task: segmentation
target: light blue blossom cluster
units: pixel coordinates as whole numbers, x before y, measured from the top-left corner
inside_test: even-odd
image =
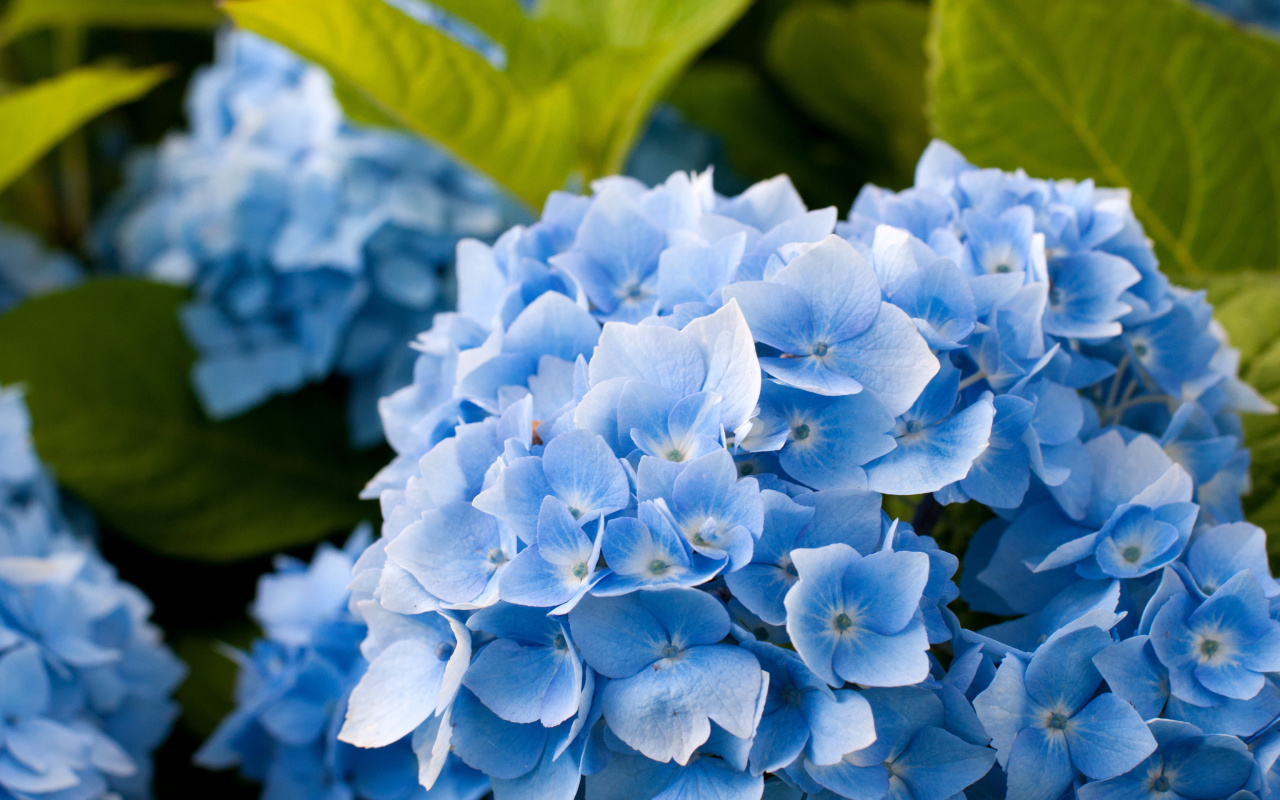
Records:
[[[185,673],[184,667],[163,643],[159,629],[149,622],[151,604],[138,589],[120,580],[71,518],[73,509],[64,509],[56,486],[37,457],[30,439],[30,420],[20,391],[0,388],[0,799],[90,800],[94,798],[146,798],[150,795],[151,753],[166,736],[178,710],[170,695]]]
[[[419,337],[415,381],[380,404],[387,436],[398,454],[366,490],[383,503],[383,534],[356,562],[352,605],[369,623],[368,670],[351,694],[340,740],[371,749],[411,739],[423,785],[449,797],[454,760],[487,775],[496,800],[602,800],[906,798],[1221,798],[1246,788],[1269,800],[1280,734],[1266,732],[1280,714],[1280,630],[1262,531],[1239,520],[1249,454],[1240,447],[1238,412],[1271,408],[1236,377],[1237,360],[1201,295],[1169,287],[1123,192],[974,168],[949,146],[934,142],[919,163],[915,187],[896,194],[868,186],[844,223],[833,209],[808,211],[785,176],[721,197],[707,175],[675,174],[654,189],[626,177],[597,181],[589,198],[553,193],[539,222],[507,231],[493,246],[465,240],[459,247],[459,306]],[[957,588],[958,557],[882,510],[882,496],[931,494],[942,503],[977,500],[998,514],[973,537]],[[966,630],[948,605],[963,593],[970,607],[1008,620],[978,631]]]
[[[181,321],[199,356],[191,377],[204,407],[215,419],[237,414],[278,393],[286,393],[336,372],[353,380],[350,419],[353,440],[370,444],[380,436],[375,400],[410,380],[413,354],[404,344],[427,325],[451,294],[453,252],[460,236],[492,237],[515,218],[515,208],[488,182],[412,136],[352,126],[345,120],[327,74],[272,43],[245,32],[228,32],[219,39],[216,63],[196,77],[187,100],[191,132],[170,136],[157,150],[141,153],[131,164],[130,180],[96,231],[97,250],[119,269],[194,288],[194,298],[182,310]]]
[[[72,287],[84,279],[83,270],[75,260],[65,253],[48,249],[33,235],[21,229],[0,221],[0,312],[7,311],[29,297]]]
[[[418,764],[409,737],[378,750],[361,750],[336,739],[349,693],[368,665],[362,654],[376,648],[373,636],[362,645],[371,628],[349,608],[351,572],[356,558],[369,544],[370,528],[362,524],[341,549],[322,543],[309,565],[286,555],[277,556],[275,573],[261,576],[251,614],[264,633],[248,653],[228,649],[228,653],[239,665],[235,708],[196,754],[196,763],[209,769],[223,769],[238,765],[245,776],[263,784],[262,798],[274,800],[411,800],[428,796],[418,783]],[[476,800],[488,790],[485,777],[455,760],[450,765],[451,800]]]

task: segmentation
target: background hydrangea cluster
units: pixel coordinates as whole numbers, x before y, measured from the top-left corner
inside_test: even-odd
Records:
[[[79,264],[69,255],[46,248],[38,238],[19,228],[0,222],[0,312],[8,310],[27,298],[74,286],[83,280],[84,273]]]
[[[418,766],[408,738],[378,750],[359,749],[336,740],[348,694],[367,667],[361,644],[370,631],[363,620],[348,608],[350,577],[355,560],[370,542],[370,530],[364,525],[351,536],[343,550],[322,543],[309,565],[288,556],[277,556],[275,573],[261,576],[251,614],[265,634],[248,653],[229,651],[240,667],[236,691],[237,706],[195,756],[198,765],[219,770],[238,765],[245,776],[263,784],[263,797],[275,800],[313,800],[319,798],[359,798],[363,800],[403,800],[428,796],[417,780]],[[455,762],[456,800],[476,800],[488,790],[485,776]]]
[[[216,418],[230,416],[336,372],[353,380],[349,420],[354,441],[367,444],[379,439],[376,399],[409,381],[413,356],[402,344],[426,326],[450,298],[452,253],[459,237],[491,237],[520,215],[493,184],[413,136],[354,126],[345,119],[327,74],[273,43],[246,32],[226,32],[219,39],[216,63],[196,77],[187,100],[190,133],[172,135],[156,150],[137,155],[131,165],[129,181],[100,224],[95,237],[101,258],[123,270],[194,288],[194,298],[184,309],[180,320],[199,355],[191,377],[205,409]]]
[[[184,667],[162,642],[161,631],[149,622],[152,606],[134,586],[120,581],[92,544],[87,516],[63,505],[57,488],[32,447],[28,414],[20,391],[0,388],[0,797],[69,800],[104,797],[149,798],[152,752],[165,738],[178,711],[169,695],[184,676]]]
[[[1169,286],[1122,192],[971,167],[948,145],[933,143],[920,162],[914,187],[898,194],[868,186],[844,223],[832,209],[808,211],[784,176],[728,198],[714,193],[710,174],[678,173],[653,190],[627,177],[598,181],[590,197],[553,194],[539,223],[459,247],[460,304],[419,337],[415,381],[381,403],[386,433],[399,455],[368,487],[384,508],[383,534],[356,562],[352,606],[368,622],[367,671],[352,692],[340,740],[371,749],[411,739],[425,786],[449,789],[456,760],[488,776],[496,798],[565,798],[587,798],[778,797],[1057,798],[1075,788],[1081,797],[1270,795],[1269,727],[1279,714],[1280,631],[1262,531],[1239,520],[1249,453],[1240,447],[1238,412],[1271,408],[1236,377],[1237,360],[1201,295]],[[961,588],[953,580],[961,561],[882,509],[882,496],[927,494],[944,503],[975,500],[996,512],[967,548]],[[956,599],[1006,621],[969,631],[948,606]]]

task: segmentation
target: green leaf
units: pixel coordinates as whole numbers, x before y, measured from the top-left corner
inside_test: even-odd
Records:
[[[215,27],[223,19],[210,0],[11,0],[0,24],[0,45],[35,31],[58,27],[169,28],[174,29],[198,29]]]
[[[773,76],[809,115],[843,136],[888,168],[888,182],[898,186],[910,184],[916,162],[930,139],[924,111],[926,59],[924,45],[929,15],[926,6],[906,0],[863,0],[852,5],[827,3],[800,3],[789,8],[776,23],[768,47],[767,62]]]
[[[80,495],[111,529],[154,551],[170,556],[225,562],[318,540],[376,515],[376,507],[356,500],[360,487],[386,459],[381,451],[355,456],[346,445],[344,395],[319,386],[272,402],[236,419],[215,423],[205,418],[187,381],[193,357],[175,316],[186,295],[181,289],[135,280],[101,280],[68,291],[31,300],[0,318],[0,384],[26,384],[37,448],[63,485]]]
[[[169,70],[163,67],[135,70],[107,67],[88,67],[74,70],[58,77],[0,96],[0,168],[0,191],[24,173],[29,167],[67,136],[106,110],[141,97],[169,76]]]
[[[575,178],[588,180],[620,170],[653,104],[699,52],[724,31],[751,0],[544,0],[535,17],[526,16],[515,0],[445,0],[434,4],[470,22],[504,49],[507,64],[503,70],[440,31],[418,23],[382,0],[228,0],[222,7],[238,24],[271,37],[327,68],[348,100],[357,94],[360,119],[384,119],[433,140],[489,174],[534,207],[540,207],[547,194]]]
[[[176,654],[188,667],[187,677],[174,694],[182,709],[181,722],[185,730],[202,739],[207,738],[234,707],[234,689],[239,666],[230,658],[228,647],[247,651],[258,634],[256,626],[246,620],[235,624],[225,625],[213,630],[181,633],[172,642]]]
[[[1209,300],[1215,304],[1215,316],[1227,331],[1232,345],[1241,351],[1241,376],[1275,405],[1280,406],[1280,275],[1245,272],[1231,275],[1215,276],[1207,282]],[[1280,530],[1280,415],[1248,415],[1244,417],[1245,444],[1252,452],[1251,468],[1252,492],[1245,499],[1245,510],[1249,520],[1268,530]],[[1280,556],[1280,537],[1272,537],[1269,546],[1274,555]]]
[[[935,131],[980,165],[1024,169],[1044,177],[1094,178],[1101,184],[1131,188],[1134,209],[1154,241],[1166,272],[1188,276],[1250,268],[1273,271],[1280,261],[1280,41],[1237,29],[1186,2],[1171,0],[1078,0],[1066,4],[1037,0],[937,0],[931,35],[931,105]]]

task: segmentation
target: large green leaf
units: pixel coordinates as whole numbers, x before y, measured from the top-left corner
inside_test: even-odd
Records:
[[[106,110],[141,97],[170,75],[168,69],[163,67],[135,70],[110,67],[92,67],[77,69],[55,78],[0,96],[0,191],[68,135]]]
[[[0,24],[0,43],[11,41],[33,31],[58,27],[174,28],[209,28],[217,25],[222,18],[210,0],[11,0]]]
[[[1187,276],[1249,268],[1273,271],[1280,263],[1280,41],[1243,31],[1180,0],[1075,0],[1069,3],[1038,0],[937,0],[931,35],[931,105],[936,131],[980,165],[1025,169],[1039,176],[1087,178],[1132,189],[1134,209],[1155,242],[1165,270]]]
[[[64,485],[83,497],[110,528],[163,555],[224,562],[317,540],[375,515],[376,508],[357,500],[355,495],[385,457],[380,453],[354,456],[346,445],[342,396],[316,388],[271,402],[242,417],[214,424],[204,416],[187,382],[193,355],[177,322],[176,311],[185,298],[183,290],[136,280],[106,280],[29,301],[0,318],[0,384],[26,384],[37,449]]]
[[[928,143],[929,135],[924,111],[926,61],[924,43],[928,21],[927,6],[906,0],[862,0],[851,5],[820,2],[795,4],[782,15],[772,32],[767,59],[771,72],[793,99],[812,117],[846,137],[861,150],[887,165],[889,183],[910,184],[916,162]]]
[[[497,68],[483,56],[430,26],[420,24],[383,0],[227,0],[222,8],[241,25],[279,41],[328,69],[347,99],[359,95],[359,117],[388,120],[435,141],[492,176],[535,207],[574,176],[588,180],[620,170],[648,112],[677,75],[744,10],[751,0],[544,0],[534,18],[524,14],[515,0],[443,0],[433,4],[473,24],[505,51],[506,68]]]

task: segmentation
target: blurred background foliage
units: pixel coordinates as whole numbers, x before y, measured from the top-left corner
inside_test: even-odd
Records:
[[[184,125],[183,96],[192,73],[211,59],[214,31],[232,21],[275,39],[329,70],[351,119],[413,131],[489,174],[534,211],[548,192],[623,170],[657,107],[712,133],[727,179],[756,180],[787,172],[811,207],[835,205],[843,215],[866,181],[897,189],[910,185],[915,161],[933,135],[949,140],[976,164],[1126,187],[1168,274],[1185,285],[1207,289],[1242,359],[1242,373],[1274,402],[1280,402],[1280,47],[1271,34],[1227,20],[1184,0],[933,0],[544,0],[532,16],[511,0],[436,0],[456,24],[446,32],[409,18],[416,0],[228,0],[219,9],[205,0],[0,0],[0,219],[22,227],[95,269],[85,245],[90,224],[121,180],[127,152]],[[217,641],[242,646],[255,634],[244,612],[271,553],[344,538],[357,520],[378,518],[377,506],[354,497],[390,451],[351,451],[343,429],[342,380],[331,380],[222,423],[205,419],[187,383],[193,355],[174,319],[185,291],[109,276],[60,294],[34,299],[0,317],[0,382],[26,384],[38,448],[65,485],[88,502],[102,523],[104,555],[155,601],[156,617],[191,667],[180,728],[159,758],[157,796],[250,797],[257,790],[227,775],[193,777],[189,753],[229,706],[233,665],[214,648]],[[1246,504],[1252,522],[1280,526],[1280,417],[1261,417],[1246,421],[1255,487]],[[933,532],[947,549],[959,552],[987,512],[896,500],[890,511]],[[706,167],[706,151],[692,163],[662,163],[663,169]]]

